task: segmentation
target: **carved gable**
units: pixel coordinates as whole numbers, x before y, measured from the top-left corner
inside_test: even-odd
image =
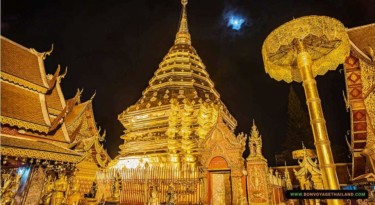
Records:
[[[224,158],[228,162],[228,166],[233,169],[234,168],[241,170],[243,169],[244,161],[242,157],[242,154],[245,149],[246,140],[246,136],[242,134],[237,137],[235,135],[228,127],[223,121],[223,120],[220,116],[217,123],[212,128],[202,146],[202,158],[201,162],[203,166],[208,167],[211,160],[215,157],[219,156]]]

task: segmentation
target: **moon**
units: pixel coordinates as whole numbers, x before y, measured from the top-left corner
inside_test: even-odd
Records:
[[[227,26],[234,30],[240,30],[243,26],[245,22],[245,18],[244,18],[240,16],[234,15],[230,15],[228,19]]]

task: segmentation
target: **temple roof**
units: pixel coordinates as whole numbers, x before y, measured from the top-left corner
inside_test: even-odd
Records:
[[[371,24],[370,24],[358,27],[351,28],[347,31],[353,48],[355,48],[351,50],[356,52],[357,56],[362,58],[362,59],[366,60],[367,63],[370,63],[375,64],[375,59],[374,55],[375,47],[375,23]],[[371,49],[372,51],[369,50]]]
[[[100,127],[99,129],[97,128],[92,107],[92,99],[91,99],[87,101],[73,106],[69,111],[65,119],[65,121],[71,142],[75,142],[91,138],[94,136],[100,136]]]
[[[48,88],[43,62],[40,58],[42,54],[38,53],[33,49],[28,49],[2,36],[1,39],[1,78],[4,80],[9,81],[28,88],[35,90],[39,92],[45,92]]]
[[[41,141],[22,138],[17,138],[5,136],[1,136],[1,145],[0,149],[2,155],[18,157],[22,157],[43,159],[66,162],[72,162],[76,163],[83,159],[83,154],[49,143]]]
[[[1,124],[8,124],[11,126],[15,126],[26,129],[30,129],[36,131],[43,132],[47,133],[51,124],[47,111],[46,106],[44,100],[44,95],[33,91],[28,90],[22,87],[5,82],[1,82]]]
[[[78,120],[80,120],[80,118],[84,113],[84,112],[91,102],[89,101],[87,101],[83,103],[80,103],[76,105],[69,110],[69,112],[65,118],[65,122],[68,124],[72,124],[76,122]]]
[[[55,84],[53,88],[48,92],[51,92],[47,95],[46,96],[46,102],[48,109],[49,114],[58,115],[62,111],[65,106],[65,101],[60,85],[60,81],[58,80]]]
[[[60,75],[60,65],[56,70],[54,75],[46,75],[44,65],[45,56],[50,54],[50,52],[40,53],[32,49],[26,48],[4,37],[1,37],[1,108],[0,123],[1,121],[2,154],[11,156],[26,155],[20,157],[25,157],[75,162],[84,158],[81,151],[67,149],[73,145],[71,143],[81,139],[95,138],[95,140],[91,140],[91,147],[95,146],[95,154],[99,154],[97,158],[107,158],[109,157],[105,150],[99,146],[99,140],[103,139],[96,125],[92,108],[92,102],[93,96],[88,102],[80,103],[80,99],[81,91],[79,90],[74,98],[65,101],[60,85],[60,81],[66,74]]]

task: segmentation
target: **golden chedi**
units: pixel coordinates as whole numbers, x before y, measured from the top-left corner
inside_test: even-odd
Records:
[[[214,84],[209,77],[204,64],[191,44],[191,38],[188,29],[186,7],[187,1],[183,1],[182,15],[179,27],[174,44],[162,61],[151,80],[149,82],[149,86],[143,91],[142,96],[135,104],[127,108],[118,118],[126,129],[124,135],[120,138],[124,139],[124,144],[119,147],[121,148],[119,159],[138,159],[137,162],[142,158],[143,162],[153,163],[164,162],[194,162],[198,156],[199,139],[204,139],[219,113],[230,129],[234,129],[237,123],[220,99],[220,94],[215,90]]]

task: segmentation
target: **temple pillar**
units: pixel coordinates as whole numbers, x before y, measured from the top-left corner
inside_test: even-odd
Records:
[[[30,184],[27,192],[25,197],[25,201],[24,204],[27,205],[39,205],[42,193],[43,187],[45,183],[46,174],[45,173],[41,167],[34,169],[31,171],[33,172],[30,179]]]
[[[268,165],[267,161],[262,154],[262,140],[254,121],[253,124],[249,141],[250,154],[246,161],[247,173],[247,187],[248,203],[252,205],[267,205],[272,203],[271,199],[272,193],[271,188],[272,181],[268,177],[273,175],[268,175]]]
[[[270,197],[269,188],[270,186],[269,181],[267,176],[268,170],[268,166],[267,162],[263,159],[257,158],[248,158],[246,163],[247,167],[247,190],[248,200],[249,204],[256,205],[266,205],[271,204]]]

